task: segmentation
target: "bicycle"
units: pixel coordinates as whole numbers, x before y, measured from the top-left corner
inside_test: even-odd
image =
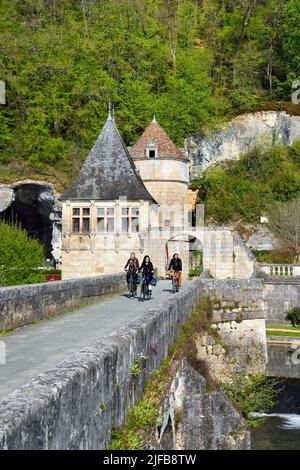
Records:
[[[130,274],[128,285],[129,297],[135,297],[137,293],[136,280],[135,282],[134,276],[132,271]]]
[[[175,293],[179,291],[178,274],[179,273],[174,273],[172,280],[172,287],[173,293]]]
[[[148,277],[144,275],[142,276],[141,293],[141,300],[145,300],[146,298],[149,300],[151,299],[152,295],[152,289],[149,289],[150,282],[149,281],[147,278]]]

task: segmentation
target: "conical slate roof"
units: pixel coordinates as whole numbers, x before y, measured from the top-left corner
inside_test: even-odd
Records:
[[[98,138],[84,164],[77,178],[69,188],[64,193],[61,198],[63,200],[75,199],[90,200],[114,200],[120,197],[125,197],[129,200],[133,201],[138,200],[149,200],[155,203],[155,201],[147,190],[141,178],[137,173],[131,157],[118,131],[114,121],[109,114],[109,116]]]
[[[180,149],[178,149],[171,139],[160,125],[159,125],[154,117],[152,121],[145,130],[142,135],[134,145],[130,149],[130,153],[133,159],[138,159],[146,157],[145,152],[147,145],[155,143],[157,148],[157,157],[160,158],[173,159],[175,158],[187,160],[187,158]]]

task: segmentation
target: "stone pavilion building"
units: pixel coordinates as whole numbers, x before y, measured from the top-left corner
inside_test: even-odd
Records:
[[[94,276],[122,271],[130,253],[134,250],[140,262],[145,254],[149,255],[160,276],[164,276],[169,259],[175,251],[180,254],[183,261],[184,275],[188,274],[191,258],[191,250],[203,250],[203,269],[209,269],[215,277],[248,277],[251,273],[252,265],[241,243],[236,242],[231,231],[222,229],[208,229],[191,225],[188,208],[189,160],[176,146],[154,118],[134,146],[128,150],[109,111],[107,120],[76,179],[61,197],[62,205],[62,278],[67,279]]]

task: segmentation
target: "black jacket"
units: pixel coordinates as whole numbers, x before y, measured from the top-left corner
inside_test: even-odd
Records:
[[[174,270],[176,272],[182,271],[182,262],[180,258],[174,259],[176,258],[172,258],[171,262],[170,262],[168,270]]]
[[[139,268],[139,263],[137,258],[136,257],[133,261],[131,258],[129,258],[126,264],[124,269],[133,269],[138,270]]]
[[[152,262],[151,261],[147,264],[142,263],[142,264],[139,270],[140,271],[144,274],[146,274],[144,275],[150,274],[152,275],[154,270]]]

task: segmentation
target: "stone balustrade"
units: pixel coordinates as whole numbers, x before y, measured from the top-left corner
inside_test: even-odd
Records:
[[[289,277],[300,276],[300,265],[296,264],[274,264],[262,263],[260,266],[261,271],[265,273],[269,276],[280,276],[285,277],[285,276]]]

